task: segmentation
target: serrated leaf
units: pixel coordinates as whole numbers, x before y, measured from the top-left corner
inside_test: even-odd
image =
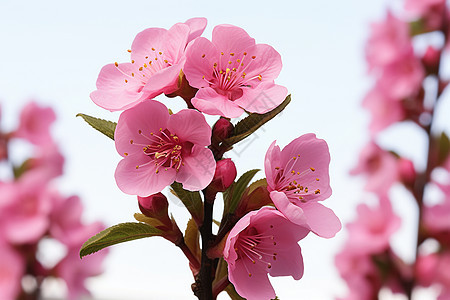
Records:
[[[84,243],[80,250],[80,256],[81,258],[85,256],[96,252],[107,247],[117,244],[133,240],[138,239],[154,236],[159,236],[164,233],[160,230],[144,223],[122,223],[106,229],[94,236]]]
[[[223,144],[229,147],[235,144],[244,139],[254,132],[263,125],[277,115],[289,104],[291,100],[291,96],[289,94],[284,101],[278,106],[274,109],[264,114],[259,114],[253,113],[248,116],[237,123],[234,129],[234,135],[224,140]]]
[[[200,260],[201,256],[201,251],[199,241],[200,236],[197,225],[194,219],[191,218],[188,222],[185,232],[185,234],[184,239],[185,243],[192,253]]]
[[[260,169],[254,169],[246,172],[231,186],[231,191],[224,195],[225,199],[225,206],[224,213],[234,213],[241,199],[243,194],[249,183],[259,170]]]
[[[203,203],[199,192],[197,190],[196,192],[188,191],[182,188],[182,183],[174,182],[171,186],[171,192],[180,199],[185,206],[191,214],[193,218],[201,222],[202,222],[203,218]]]
[[[165,226],[161,221],[155,218],[148,217],[143,214],[139,213],[135,213],[134,216],[135,219],[140,222],[145,223],[156,228],[157,228],[160,226]]]
[[[87,123],[95,129],[102,133],[113,140],[114,140],[114,134],[117,123],[110,121],[97,118],[87,115],[80,113],[75,116],[79,116],[83,118]]]

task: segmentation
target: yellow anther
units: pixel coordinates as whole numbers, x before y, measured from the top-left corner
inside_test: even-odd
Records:
[[[126,50],[130,53],[133,51],[130,49]]]
[[[314,172],[315,170],[315,168],[311,167],[310,166],[310,170]]]
[[[256,57],[257,56],[252,56],[252,59],[255,59]]]
[[[116,67],[118,67],[118,63],[116,62],[114,63]]]
[[[205,54],[203,54],[202,57],[203,59],[205,56]]]

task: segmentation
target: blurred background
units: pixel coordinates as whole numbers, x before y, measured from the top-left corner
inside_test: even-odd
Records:
[[[31,99],[55,109],[58,119],[52,131],[66,159],[64,176],[58,180],[58,187],[63,193],[79,195],[85,205],[85,221],[101,220],[109,226],[122,222],[133,221],[133,214],[138,211],[136,198],[121,193],[114,182],[114,170],[120,158],[112,141],[91,128],[80,118],[75,117],[79,112],[117,122],[119,114],[106,111],[95,105],[89,98],[101,67],[112,62],[124,62],[129,60],[128,50],[136,34],[148,27],[170,28],[175,23],[202,16],[208,18],[208,25],[203,36],[210,38],[214,26],[226,23],[242,27],[259,43],[269,43],[282,55],[283,69],[276,83],[287,87],[292,96],[292,102],[283,113],[257,131],[255,135],[226,154],[235,161],[239,174],[254,168],[262,169],[265,152],[274,139],[282,147],[301,134],[312,132],[328,142],[332,158],[331,175],[333,194],[324,204],[334,210],[344,224],[355,217],[355,206],[362,201],[371,201],[362,193],[363,179],[349,176],[348,171],[355,166],[360,149],[369,141],[368,114],[359,104],[374,81],[368,76],[364,56],[364,46],[369,34],[369,23],[384,18],[388,4],[394,7],[401,2],[383,0],[365,1],[355,0],[329,1],[229,1],[218,3],[207,1],[105,1],[58,1],[54,0],[28,1],[12,1],[0,0],[0,99],[2,114],[1,121],[4,128],[15,128],[20,110]],[[180,250],[161,238],[151,238],[113,246],[105,264],[105,274],[88,282],[95,299],[195,299],[190,287],[193,280],[186,261]],[[334,266],[334,255],[341,249],[347,234],[345,228],[335,238],[328,240],[311,235],[301,242],[305,265],[305,276],[297,282],[288,277],[271,279],[280,299],[331,299],[348,293]],[[407,261],[414,258],[416,208],[412,201],[400,197],[393,207],[403,220],[401,229],[394,235],[393,248]],[[425,154],[425,137],[421,138],[409,124],[401,124],[386,131],[380,138],[380,144],[390,144],[400,132],[405,141],[397,151],[423,167]],[[187,212],[176,199],[170,198],[170,210],[182,228],[187,222]],[[182,98],[169,99],[162,96],[157,98],[174,111],[185,108]],[[56,284],[46,292],[48,297],[58,297],[62,288]],[[448,103],[441,108],[444,117],[450,110]],[[27,153],[11,153],[18,159]],[[441,128],[448,125],[438,119]],[[211,126],[216,118],[208,118]],[[398,299],[388,295],[386,299]],[[264,177],[263,171],[256,176]]]

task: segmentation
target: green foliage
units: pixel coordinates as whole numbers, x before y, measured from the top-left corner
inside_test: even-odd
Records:
[[[438,150],[437,165],[439,166],[443,164],[446,160],[448,157],[450,153],[450,140],[448,136],[447,136],[445,132],[442,132],[438,143]]]
[[[234,129],[234,134],[230,137],[224,140],[223,144],[229,147],[241,141],[257,130],[259,128],[277,115],[289,104],[291,100],[291,96],[289,94],[284,101],[278,106],[274,109],[264,114],[259,114],[253,113],[248,116],[237,123]]]
[[[203,205],[201,197],[199,192],[188,191],[182,188],[182,183],[174,182],[171,186],[171,192],[180,199],[196,221],[202,222],[203,218]]]
[[[79,113],[79,114],[75,115],[78,117],[79,116],[83,118],[87,123],[95,129],[102,133],[113,140],[114,140],[114,134],[117,123],[97,118],[87,115]]]
[[[188,221],[188,223],[185,232],[184,240],[186,245],[195,256],[200,260],[201,258],[201,251],[199,241],[200,236],[197,225],[193,218]]]
[[[85,256],[96,252],[107,247],[117,244],[133,240],[138,239],[154,236],[160,236],[164,233],[162,231],[154,227],[144,223],[122,223],[106,229],[94,236],[84,243],[80,250],[80,256],[81,258]]]
[[[243,194],[249,183],[259,170],[260,169],[254,169],[246,172],[239,178],[237,182],[233,183],[228,190],[224,194],[224,198],[225,204],[224,213],[233,214],[236,209],[241,199]]]

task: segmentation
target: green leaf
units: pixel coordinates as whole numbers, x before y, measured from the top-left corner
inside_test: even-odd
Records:
[[[199,233],[197,225],[195,221],[191,218],[188,222],[185,232],[184,240],[186,245],[195,256],[200,259],[201,257],[201,251],[199,243],[200,233]]]
[[[161,236],[164,232],[144,223],[122,223],[106,229],[94,236],[84,243],[80,250],[80,256],[81,258],[85,256],[96,252],[107,247],[117,244],[133,240],[138,239],[155,236]]]
[[[289,94],[284,101],[278,106],[274,109],[264,114],[259,114],[253,113],[248,116],[237,123],[234,129],[234,135],[224,140],[223,144],[228,146],[228,147],[233,145],[244,139],[254,132],[263,125],[277,115],[289,104],[291,100],[291,96]]]
[[[188,191],[182,188],[182,183],[174,182],[171,186],[171,192],[180,199],[191,214],[196,221],[203,222],[203,203],[199,192],[197,190],[196,192]]]
[[[97,118],[87,115],[79,113],[79,114],[75,115],[78,117],[79,116],[83,118],[87,123],[95,129],[102,133],[108,137],[114,140],[114,134],[117,123]]]
[[[165,227],[165,225],[159,220],[155,218],[148,217],[143,214],[139,213],[135,213],[134,216],[135,219],[140,222],[145,223],[153,227],[157,228],[161,227]]]
[[[231,192],[229,191],[224,195],[225,201],[225,207],[224,212],[229,213],[234,213],[241,199],[243,194],[249,183],[255,175],[260,169],[254,169],[248,171],[241,176],[231,187]]]
[[[225,289],[229,296],[232,300],[245,300],[245,298],[241,297],[236,291],[233,285],[233,284],[230,283]]]
[[[437,165],[439,166],[443,164],[447,159],[450,153],[450,140],[448,136],[447,136],[445,132],[442,132],[439,140],[438,149],[438,155],[437,160],[438,158]]]

